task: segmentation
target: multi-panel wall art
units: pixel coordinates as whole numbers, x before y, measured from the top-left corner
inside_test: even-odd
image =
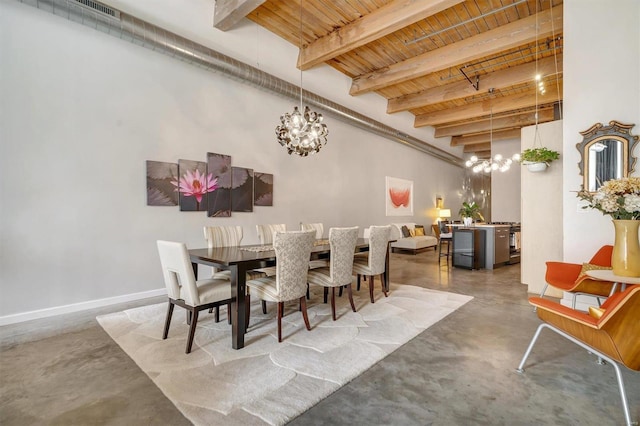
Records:
[[[213,217],[227,217],[231,216],[231,195],[232,181],[231,156],[221,154],[207,153],[207,168],[208,172],[213,174],[218,179],[217,183],[218,187],[209,197],[208,216]]]
[[[232,211],[237,212],[249,212],[253,211],[253,200],[254,178],[253,170],[251,169],[238,167],[232,167],[232,190],[231,188]]]
[[[147,192],[147,205],[154,206],[174,206],[178,205],[178,192],[176,192],[172,182],[177,180],[178,172],[178,164],[172,163],[152,161],[146,161]]]
[[[273,206],[273,174],[255,172],[254,175],[254,202],[253,200],[255,206]]]
[[[217,178],[212,177],[212,174],[207,174],[206,163],[202,162],[181,159],[178,163],[179,179],[173,183],[179,194],[179,203],[181,211],[207,211],[208,193],[214,191],[217,187]]]
[[[209,217],[230,217],[232,212],[253,212],[253,206],[273,206],[273,174],[258,172],[254,173],[253,169],[231,166],[231,156],[213,153],[208,153],[206,162],[179,159],[177,163],[146,161],[147,191],[147,206],[180,206],[180,211],[206,211]]]

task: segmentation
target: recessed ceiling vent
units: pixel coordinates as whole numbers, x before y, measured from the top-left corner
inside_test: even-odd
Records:
[[[77,3],[86,8],[101,14],[102,15],[106,16],[120,20],[120,13],[119,11],[108,6],[104,4],[91,0],[73,0]]]

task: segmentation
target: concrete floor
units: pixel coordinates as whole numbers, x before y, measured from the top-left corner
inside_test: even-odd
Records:
[[[622,425],[624,418],[613,367],[596,365],[594,357],[576,345],[547,330],[543,332],[526,365],[525,375],[516,374],[515,370],[539,322],[527,300],[526,286],[519,284],[520,266],[512,265],[492,270],[471,271],[438,266],[436,253],[429,251],[418,255],[392,254],[391,281],[470,295],[475,299],[409,342],[350,383],[291,422],[292,425],[576,425]],[[189,423],[152,382],[97,324],[95,316],[145,304],[158,303],[163,297],[18,324],[0,328],[0,425],[50,425],[180,425]],[[633,420],[640,420],[640,374],[622,369]]]

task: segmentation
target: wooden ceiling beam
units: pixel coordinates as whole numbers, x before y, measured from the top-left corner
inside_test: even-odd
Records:
[[[266,0],[216,0],[214,10],[214,27],[222,31],[226,31],[230,29],[239,21],[258,7],[263,4]]]
[[[436,127],[434,136],[437,138],[444,137],[486,132],[493,128],[494,131],[512,128],[519,128],[535,124],[535,111],[531,111],[503,117],[493,118],[493,120],[485,119],[449,126]],[[547,108],[538,110],[538,122],[541,123],[552,121],[554,120],[554,112],[553,108]]]
[[[415,57],[354,78],[351,85],[350,94],[355,95],[373,91],[455,66],[529,43],[534,42],[538,39],[548,37],[562,32],[563,19],[563,6],[559,5],[550,10],[543,11],[527,17],[434,50]]]
[[[485,100],[463,106],[437,111],[416,116],[414,122],[414,127],[433,126],[460,121],[482,116],[486,116],[493,112],[493,114],[497,114],[514,110],[528,108],[536,106],[558,102],[558,92],[556,84],[548,84],[545,95],[539,94],[536,97],[536,89],[512,95]],[[562,84],[560,84],[560,94],[562,94]]]
[[[465,145],[463,149],[463,153],[470,153],[483,154],[487,154],[487,157],[491,155],[491,144],[489,143],[483,143],[479,144],[473,144]]]
[[[495,141],[511,139],[515,138],[519,138],[521,134],[521,129],[513,129],[497,131],[494,131],[491,139],[491,133],[486,133],[469,136],[456,136],[452,137],[450,145],[455,146],[484,143],[491,142],[491,140]]]
[[[298,68],[306,70],[401,29],[463,2],[465,0],[396,0],[365,16],[356,20],[309,44],[300,51],[298,59]]]
[[[395,98],[389,99],[387,106],[387,113],[396,113],[448,101],[456,100],[475,95],[479,93],[466,79],[446,85],[434,87],[429,89]],[[511,86],[533,81],[537,69],[538,74],[545,76],[555,74],[557,69],[562,70],[562,55],[558,55],[558,68],[553,56],[546,57],[537,62],[531,62],[479,76],[479,86],[484,92],[490,88],[503,89]]]

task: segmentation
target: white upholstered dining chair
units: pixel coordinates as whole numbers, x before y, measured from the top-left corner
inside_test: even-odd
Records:
[[[315,239],[322,239],[324,234],[324,227],[322,223],[300,223],[301,230],[305,231],[308,230],[314,230],[316,233]]]
[[[273,242],[273,236],[274,232],[286,232],[286,224],[267,224],[265,225],[256,225],[257,234],[261,245],[271,245]],[[263,273],[267,276],[274,276],[276,272],[275,267],[266,267],[258,270]],[[266,314],[267,312],[266,304],[263,299],[262,305],[263,313]]]
[[[360,280],[361,276],[369,276],[369,290],[371,303],[375,303],[373,294],[374,286],[374,277],[380,274],[383,293],[387,297],[386,285],[383,274],[386,268],[386,257],[388,253],[388,242],[390,237],[391,225],[385,226],[371,226],[369,233],[369,247],[368,256],[354,256],[353,273],[357,275],[357,287],[360,288]]]
[[[267,224],[265,225],[256,225],[257,234],[261,245],[271,245],[273,242],[273,236],[274,232],[286,232],[286,224]]]
[[[307,278],[309,283],[321,286],[325,288],[331,288],[331,301],[332,317],[334,321],[336,320],[335,299],[335,291],[336,287],[347,286],[348,295],[352,310],[356,312],[352,294],[352,281],[353,277],[352,272],[354,261],[354,255],[358,234],[358,227],[338,228],[330,228],[329,233],[330,254],[329,267],[318,268],[310,270]]]
[[[157,244],[166,288],[168,296],[168,308],[162,340],[167,339],[173,312],[174,306],[178,305],[188,311],[187,317],[190,324],[189,333],[185,352],[190,354],[194,338],[198,317],[200,311],[226,304],[230,321],[230,305],[232,301],[230,280],[226,279],[205,279],[196,281],[186,245],[182,243],[158,240]]]
[[[219,247],[234,247],[240,245],[243,238],[243,230],[241,226],[204,226],[204,234],[208,248]]]
[[[243,238],[243,231],[241,226],[204,226],[204,233],[207,242],[208,248],[221,247],[235,247],[240,246]],[[247,280],[275,274],[275,268],[269,267],[265,268],[247,271],[246,276]],[[216,270],[214,267],[212,278],[227,279],[231,279],[231,270]],[[215,321],[219,322],[219,307],[215,307]],[[264,313],[266,313],[266,304],[263,300],[262,308]]]
[[[322,223],[302,223],[301,221],[300,226],[302,231],[314,230],[316,234],[315,235],[316,240],[322,240],[324,233],[324,227]],[[328,260],[324,259],[313,259],[315,260],[310,260],[309,265],[310,269],[320,268],[329,266]]]
[[[204,235],[208,248],[221,247],[235,247],[240,245],[243,237],[243,231],[241,226],[204,226]],[[230,271],[226,270],[218,270],[214,267],[212,278],[220,278],[224,279],[230,277]]]
[[[277,303],[277,326],[278,342],[282,341],[281,323],[284,310],[284,302],[298,299],[307,331],[311,329],[307,314],[306,303],[307,279],[308,265],[315,238],[315,231],[298,231],[282,232],[276,231],[274,235],[273,245],[276,257],[276,274],[272,277],[264,277],[250,280],[246,283],[250,290],[251,297],[256,297],[260,299]]]

